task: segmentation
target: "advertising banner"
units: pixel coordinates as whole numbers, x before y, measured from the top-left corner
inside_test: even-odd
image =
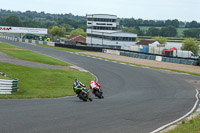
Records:
[[[34,28],[20,27],[16,27],[4,26],[0,26],[0,32],[13,33],[18,33],[33,34],[47,34],[47,29],[43,28]]]

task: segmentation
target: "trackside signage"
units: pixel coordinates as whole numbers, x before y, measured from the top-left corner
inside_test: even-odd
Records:
[[[47,34],[47,29],[43,28],[34,28],[20,27],[16,27],[4,26],[0,26],[0,32],[13,33],[23,33],[38,34]]]

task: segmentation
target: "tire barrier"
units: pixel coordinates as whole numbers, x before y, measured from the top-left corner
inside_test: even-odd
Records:
[[[160,56],[162,58],[158,61],[173,63],[181,64],[190,65],[198,65],[198,61],[194,60],[186,59],[175,58],[167,57]],[[143,52],[143,54],[139,53],[136,53],[130,52],[121,51],[119,52],[121,56],[125,56],[129,57],[138,58],[152,60],[156,60],[156,57],[159,57],[155,55],[144,54]],[[105,52],[105,48],[103,51]]]
[[[0,79],[0,94],[12,94],[12,92],[16,92],[18,89],[18,80],[17,79],[13,79],[13,78],[1,72],[0,71],[0,75],[7,77],[9,77],[9,78],[14,80]]]

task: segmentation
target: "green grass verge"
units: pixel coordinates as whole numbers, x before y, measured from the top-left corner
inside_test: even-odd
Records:
[[[0,75],[0,79],[14,80],[12,79],[11,78]]]
[[[11,45],[3,43],[0,43],[0,51],[16,58],[23,60],[35,62],[47,64],[54,65],[66,66],[70,66],[71,65],[67,63],[53,58],[48,56],[43,55],[32,51],[27,50]]]
[[[13,98],[52,98],[68,96],[75,95],[75,94],[72,89],[73,80],[77,78],[78,79],[88,87],[89,87],[90,81],[95,79],[94,78],[91,74],[87,72],[71,71],[63,70],[47,69],[43,68],[25,67],[23,66],[6,63],[0,63],[0,67],[3,72],[12,77],[19,79],[19,91],[14,93],[10,95],[0,94],[0,98],[2,99]]]
[[[89,52],[86,50],[81,50],[69,48],[55,47],[50,46],[46,45],[37,44],[37,46],[45,47],[55,49],[64,51],[69,52]]]
[[[200,133],[200,115],[195,118],[186,122],[184,121],[182,121],[182,124],[181,124],[177,127],[174,129],[167,132],[168,133]]]

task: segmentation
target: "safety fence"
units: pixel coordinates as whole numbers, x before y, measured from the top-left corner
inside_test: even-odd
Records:
[[[0,36],[3,40],[4,39],[17,42],[22,42],[31,44],[35,45],[36,44],[40,44],[44,45],[55,46],[55,42],[49,42],[36,40],[28,39],[23,39],[14,37],[4,36]]]
[[[198,65],[198,61],[196,60],[185,59],[170,57],[165,57],[156,55],[152,55],[141,53],[127,52],[123,51],[113,50],[103,49],[102,52],[107,53],[113,54],[117,54],[117,56],[119,52],[119,55],[124,56],[136,58],[146,59],[151,60],[155,60],[164,62],[175,63],[179,64],[192,65]]]
[[[0,79],[0,94],[12,94],[12,92],[16,92],[18,89],[18,80],[16,79],[11,80],[5,79]],[[12,77],[10,77],[7,75],[1,72],[0,71],[0,75],[11,78]]]

